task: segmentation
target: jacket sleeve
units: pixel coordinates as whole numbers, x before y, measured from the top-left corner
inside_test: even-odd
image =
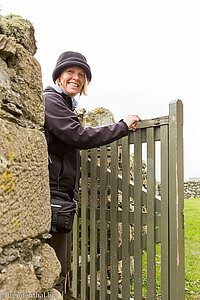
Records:
[[[110,143],[124,136],[128,135],[128,127],[126,123],[122,120],[117,123],[110,125],[98,127],[92,127],[84,128],[80,122],[78,118],[66,105],[62,99],[61,95],[52,95],[48,94],[50,95],[45,96],[45,123],[51,132],[60,139],[66,144],[72,147],[80,149],[87,149],[91,148],[96,147]]]

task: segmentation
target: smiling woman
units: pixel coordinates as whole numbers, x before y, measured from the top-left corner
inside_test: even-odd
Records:
[[[92,77],[90,68],[85,57],[81,54],[76,52],[68,51],[61,54],[58,59],[52,75],[55,84],[46,88],[44,92],[45,100],[45,133],[48,145],[49,165],[49,178],[51,195],[52,217],[52,227],[51,231],[52,237],[48,242],[55,250],[62,267],[60,277],[55,287],[58,291],[62,292],[63,290],[67,271],[70,271],[71,256],[71,225],[73,224],[74,208],[74,200],[77,200],[79,175],[80,171],[80,158],[79,149],[89,149],[110,143],[127,135],[130,128],[136,129],[136,126],[140,119],[137,115],[129,115],[125,119],[110,125],[92,128],[93,127],[84,128],[80,122],[76,114],[73,112],[77,104],[74,98],[77,94],[86,94],[87,85],[91,80]],[[70,211],[65,209],[70,206]],[[55,202],[57,207],[55,212]]]

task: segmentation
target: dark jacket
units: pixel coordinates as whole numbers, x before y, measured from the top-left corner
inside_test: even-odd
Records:
[[[50,189],[63,192],[72,193],[75,186],[76,177],[79,173],[80,163],[80,156],[79,149],[87,149],[100,146],[110,143],[128,134],[128,125],[123,121],[110,125],[94,128],[84,128],[80,122],[76,114],[72,110],[72,102],[71,97],[63,93],[61,94],[56,91],[51,87],[47,87],[44,92],[45,98],[45,134],[48,146],[49,164]]]

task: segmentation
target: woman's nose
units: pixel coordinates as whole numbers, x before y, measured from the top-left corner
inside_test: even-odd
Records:
[[[73,79],[78,80],[79,76],[78,77],[78,73],[73,73]]]

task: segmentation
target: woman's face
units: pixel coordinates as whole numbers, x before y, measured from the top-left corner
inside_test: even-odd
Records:
[[[58,82],[63,91],[73,97],[75,96],[82,91],[83,86],[85,81],[85,74],[83,69],[79,67],[75,66],[70,66],[72,67],[67,67],[61,74],[59,78]]]

